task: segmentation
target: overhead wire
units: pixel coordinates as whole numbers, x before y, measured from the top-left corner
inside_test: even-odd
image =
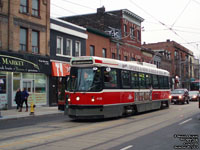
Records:
[[[171,27],[170,27],[155,17],[144,9],[137,4],[138,3],[133,2],[133,0],[129,0],[132,4],[140,9],[148,15],[150,16],[159,23],[163,26],[165,27],[172,32],[177,36],[184,41],[188,43],[189,42],[182,37]],[[190,46],[195,47],[193,45]]]
[[[189,0],[185,7],[184,8],[181,12],[177,17],[174,22],[171,26],[172,29],[173,27],[178,20],[184,12],[191,2],[193,0]]]

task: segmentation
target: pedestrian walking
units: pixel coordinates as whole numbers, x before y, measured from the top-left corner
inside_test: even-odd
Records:
[[[26,90],[26,88],[24,88],[21,94],[22,96],[22,104],[20,110],[21,111],[22,111],[23,105],[24,102],[26,106],[26,112],[28,112],[28,98],[29,94]]]
[[[15,101],[17,105],[17,109],[20,109],[22,101],[21,92],[20,88],[18,89],[17,90],[15,97]]]

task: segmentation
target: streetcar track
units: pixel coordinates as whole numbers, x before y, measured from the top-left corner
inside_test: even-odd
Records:
[[[166,111],[168,112],[169,111],[168,109],[166,110],[163,110],[163,112],[159,112],[159,114],[151,114],[146,116],[146,113],[144,117],[145,118],[130,118],[132,117],[125,118],[120,118],[123,120],[130,120],[127,122],[116,125],[101,129],[93,131],[87,131],[84,133],[68,137],[56,140],[51,141],[44,143],[39,144],[27,147],[21,150],[26,150],[30,148],[34,148],[49,144],[50,144],[62,141],[66,141],[70,139],[70,140],[74,138],[78,138],[79,137],[88,135],[104,131],[115,128],[119,127],[136,122],[138,122],[142,121],[146,119],[153,118],[157,118],[155,117],[162,116],[164,114],[166,114]],[[169,121],[170,120],[166,120],[154,125],[150,126],[137,131],[135,131],[126,135],[121,136],[107,141],[105,142],[100,143],[84,149],[82,150],[87,150],[99,145],[108,143],[119,139],[124,137],[139,133],[140,132],[143,130],[149,129],[151,128],[159,125]],[[78,124],[80,125],[65,128],[59,129],[55,129],[51,131],[50,132],[60,131],[66,129],[73,128],[81,126],[87,126],[91,124]],[[44,131],[43,133],[49,132],[50,131]],[[95,124],[99,123],[100,122],[95,122]],[[40,134],[39,132],[34,135]],[[50,135],[50,137],[53,137],[53,135]],[[20,135],[23,136],[24,138],[24,135]],[[28,134],[27,137],[29,136]],[[191,111],[190,113],[192,113]],[[131,116],[133,117],[135,116]],[[57,135],[59,135],[58,133]],[[130,121],[131,120],[133,121]]]

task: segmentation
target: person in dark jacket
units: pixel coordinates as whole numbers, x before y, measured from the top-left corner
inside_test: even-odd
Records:
[[[15,101],[17,105],[17,109],[19,109],[21,106],[22,100],[21,96],[21,92],[20,88],[18,89],[17,90],[15,97]]]
[[[26,88],[24,88],[21,94],[22,98],[22,104],[20,110],[21,111],[22,111],[23,105],[24,101],[26,105],[26,113],[28,110],[28,98],[29,94],[26,90]]]

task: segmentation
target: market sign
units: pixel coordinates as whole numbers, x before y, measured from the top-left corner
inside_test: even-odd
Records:
[[[50,62],[49,58],[41,56],[34,55],[28,54],[23,54],[25,55],[13,53],[7,52],[1,52],[0,55],[0,71],[20,72],[37,73],[41,73],[50,74],[51,72],[50,66]]]

